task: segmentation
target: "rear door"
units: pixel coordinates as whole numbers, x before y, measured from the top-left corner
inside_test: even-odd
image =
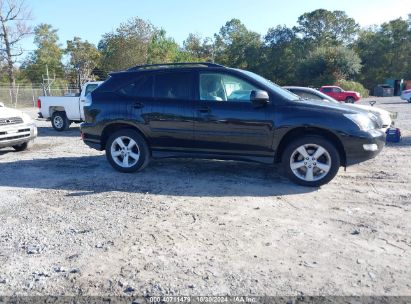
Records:
[[[141,119],[141,123],[145,131],[149,138],[150,146],[155,149],[160,150],[184,150],[188,149],[192,146],[194,137],[193,132],[194,128],[193,115],[194,77],[192,71],[177,71],[173,70],[153,73],[151,79],[153,86],[152,94],[150,98],[139,99],[134,102],[132,106],[132,111]]]
[[[261,89],[245,79],[235,75],[228,74],[225,72],[211,72],[205,71],[198,74],[198,94],[195,106],[195,117],[194,130],[196,146],[201,152],[255,155],[265,156],[266,155],[272,155],[273,127],[274,113],[272,104],[261,107],[257,107],[251,102],[250,97],[251,91]]]

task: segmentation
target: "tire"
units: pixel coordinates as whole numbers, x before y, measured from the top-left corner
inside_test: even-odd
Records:
[[[310,136],[305,136],[288,144],[285,149],[282,156],[282,163],[286,174],[289,179],[295,183],[303,186],[314,187],[319,187],[330,182],[337,175],[340,165],[340,156],[335,146],[328,140],[319,136],[312,135]],[[314,157],[317,152],[322,153]],[[310,171],[312,172],[312,176],[310,176]]]
[[[352,97],[347,97],[345,101],[347,103],[354,103],[355,101],[356,100]]]
[[[65,131],[69,129],[71,123],[69,119],[67,117],[65,112],[61,111],[57,112],[54,112],[51,119],[51,122],[54,129],[59,132]]]
[[[118,171],[125,173],[130,173],[143,170],[148,165],[150,158],[150,152],[146,140],[137,132],[129,129],[125,129],[113,133],[108,139],[106,145],[106,157],[111,166]],[[127,164],[125,164],[125,157],[127,157]],[[132,144],[131,150],[130,148],[130,144]]]
[[[13,148],[17,151],[23,151],[28,149],[32,146],[32,142],[30,141],[28,142],[26,142],[22,144],[13,146]]]

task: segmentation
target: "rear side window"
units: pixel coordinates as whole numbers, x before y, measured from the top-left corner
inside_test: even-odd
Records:
[[[326,92],[331,92],[332,90],[332,88],[323,88],[323,90],[321,91]]]
[[[129,97],[143,98],[147,98],[152,97],[153,85],[153,77],[151,76],[142,76],[137,78],[133,81],[129,82],[116,91],[118,92],[116,93]]]
[[[169,72],[171,73],[158,74],[155,76],[154,97],[162,99],[172,99],[187,100],[192,99],[193,78],[191,72]]]

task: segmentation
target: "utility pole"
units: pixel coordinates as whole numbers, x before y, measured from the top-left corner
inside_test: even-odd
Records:
[[[53,78],[50,78],[49,73],[48,65],[46,65],[46,79],[43,74],[42,76],[43,80],[42,88],[43,86],[43,92],[45,96],[50,96],[51,94],[51,87],[53,83],[54,83],[56,78],[55,73]]]

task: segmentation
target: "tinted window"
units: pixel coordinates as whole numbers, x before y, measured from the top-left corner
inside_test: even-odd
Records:
[[[339,88],[333,88],[333,92],[338,92],[336,93],[343,91]]]
[[[332,90],[332,88],[323,88],[323,92],[331,92]]]
[[[192,94],[193,80],[192,74],[189,72],[174,72],[170,73],[159,74],[155,76],[155,84],[154,95],[156,98],[167,99],[174,99],[187,100],[191,99]]]
[[[250,95],[253,90],[258,90],[258,88],[248,82],[236,77],[230,75],[214,73],[201,73],[200,76],[200,100],[230,101],[250,101]]]
[[[134,81],[128,83],[119,89],[117,92],[123,95],[130,97],[137,97],[141,98],[148,97],[152,97],[152,90],[153,84],[152,77],[150,76],[143,76],[139,77]]]

